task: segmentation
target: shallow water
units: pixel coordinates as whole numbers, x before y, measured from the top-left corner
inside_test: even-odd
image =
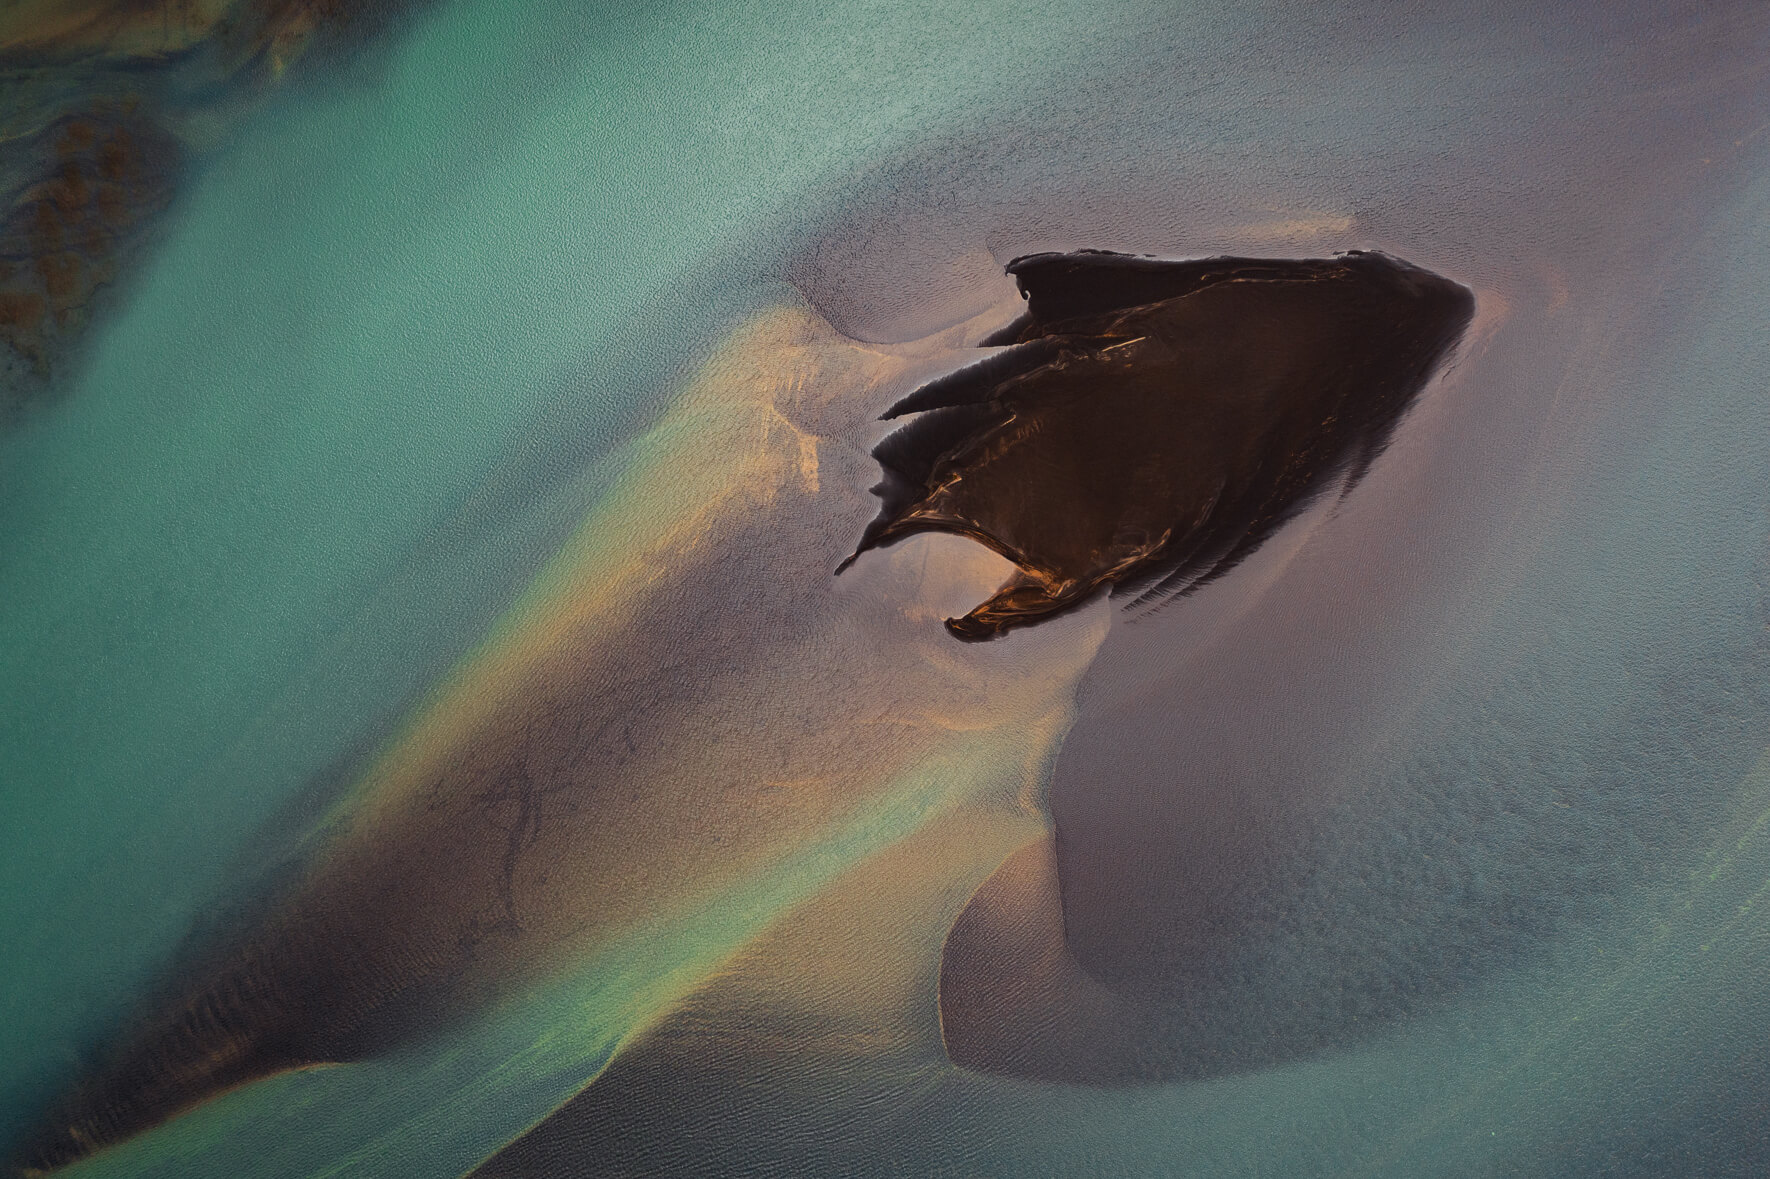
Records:
[[[610,1070],[490,1172],[816,1174],[1752,1173],[1763,1168],[1764,780],[1765,371],[1769,23],[1756,7],[1610,6],[1548,22],[1512,5],[1405,17],[1354,8],[769,6],[606,8],[449,3],[418,19],[371,72],[315,78],[255,115],[191,182],[64,401],[0,441],[1,944],[0,1129],[14,1139],[101,1049],[140,997],[177,984],[179,954],[249,920],[438,682],[482,641],[583,521],[615,548],[661,534],[654,493],[635,494],[668,408],[758,311],[811,307],[866,352],[910,357],[819,438],[824,491],[790,501],[836,541],[865,523],[867,410],[969,354],[958,339],[908,345],[1013,301],[999,264],[1032,249],[1092,246],[1185,255],[1387,249],[1473,287],[1478,316],[1465,349],[1352,499],[1303,521],[1274,560],[1156,614],[1079,616],[1105,638],[1079,681],[1049,673],[1053,701],[1075,692],[1074,729],[1049,723],[1047,700],[968,726],[883,776],[861,804],[722,890],[596,944],[464,1024],[382,1060],[273,1077],[80,1166],[86,1174],[461,1174]],[[1202,1079],[1114,1090],[960,1072],[941,1054],[935,990],[942,939],[975,887],[1054,813],[1075,863],[1108,865],[1099,897],[1065,895],[1072,930],[1129,928],[1147,946],[1184,902],[1163,870],[1210,826],[1178,819],[1193,766],[1221,766],[1255,804],[1299,817],[1303,851],[1252,886],[1263,939],[1159,1035],[1178,1058],[1239,1061]],[[804,593],[828,622],[865,620],[882,642],[938,640],[938,612],[890,614],[924,575],[981,578],[954,542],[830,587],[771,587],[766,567],[741,566],[745,593]],[[721,598],[699,588],[685,659],[723,659]],[[1281,1006],[1311,1054],[1256,1043]],[[690,434],[681,451],[716,472],[732,444]]]

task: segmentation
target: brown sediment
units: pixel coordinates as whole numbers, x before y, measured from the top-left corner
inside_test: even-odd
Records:
[[[32,146],[44,157],[44,178],[23,188],[0,220],[0,337],[40,375],[46,375],[55,354],[84,324],[89,304],[99,288],[115,278],[119,264],[143,222],[168,204],[172,187],[172,164],[180,154],[175,143],[148,121],[116,107],[100,107],[52,124]]]
[[[1103,589],[1142,591],[1141,601],[1190,592],[1233,568],[1317,494],[1356,483],[1473,313],[1468,289],[1384,254],[1355,252],[1331,259],[1294,261],[1235,258],[1171,261],[1085,251],[1025,256],[1008,265],[1029,305],[1026,314],[988,340],[1005,351],[921,387],[883,416],[922,415],[878,445],[881,509],[850,558],[923,531],[945,531],[976,539],[1015,563],[1019,570],[995,595],[947,627],[962,640],[987,639],[1076,607]]]
[[[196,114],[211,139],[219,116],[232,120],[251,107],[236,99],[282,77],[288,67],[323,43],[345,45],[370,37],[411,0],[201,0],[181,2],[27,0],[0,13],[0,60],[10,101],[0,119],[0,422],[55,386],[98,307],[98,295],[126,273],[140,253],[148,231],[173,198],[181,163],[196,150],[181,130]]]
[[[1010,659],[967,659],[924,621],[938,615],[923,597],[947,581],[969,598],[1000,576],[1001,562],[969,546],[946,545],[946,558],[904,551],[881,563],[866,602],[835,605],[826,571],[863,507],[864,454],[838,441],[859,426],[872,390],[899,380],[913,359],[855,345],[803,313],[775,310],[739,330],[636,451],[645,456],[490,641],[451,676],[379,758],[298,881],[249,937],[180,967],[177,991],[118,1037],[110,1058],[50,1112],[20,1158],[40,1170],[80,1158],[246,1081],[296,1067],[361,1059],[440,1028],[526,979],[753,876],[889,790],[899,773],[946,748],[954,733],[1014,724],[1047,732],[1106,629],[1098,623],[1048,629]],[[730,624],[735,594],[745,625]]]
[[[143,3],[138,0],[28,0],[9,7],[0,23],[0,54],[69,58],[93,55],[132,57],[173,54],[187,49],[204,39],[239,0]]]
[[[25,0],[0,15],[0,54],[16,60],[71,61],[90,58],[137,62],[170,58],[189,51],[212,39],[224,39],[235,60],[261,53],[278,55],[272,67],[287,63],[317,31],[348,23],[364,12],[390,7],[354,0],[104,0]]]
[[[1043,826],[1035,814],[997,799],[974,798],[834,879],[727,962],[679,1005],[621,1051],[591,1085],[472,1172],[473,1179],[580,1174],[704,1174],[717,1172],[722,1144],[719,1134],[684,1136],[668,1127],[681,1118],[712,1127],[751,1112],[750,1103],[788,1102],[798,1109],[837,1109],[857,1096],[849,1087],[889,1076],[890,1095],[901,1096],[901,1084],[934,1085],[949,1077],[937,1014],[936,978],[930,968],[949,926],[990,871]]]

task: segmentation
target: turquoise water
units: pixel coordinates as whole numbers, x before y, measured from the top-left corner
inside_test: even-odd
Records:
[[[346,776],[404,704],[477,635],[607,478],[612,448],[652,415],[722,327],[778,289],[757,276],[805,214],[805,192],[1033,84],[1042,53],[1088,22],[1085,5],[1025,11],[759,5],[604,7],[445,4],[367,72],[285,97],[210,161],[176,208],[164,240],[62,405],[0,444],[0,778],[7,818],[0,855],[0,938],[11,964],[0,1016],[0,1090],[12,1126],[73,1069],[91,1040],[111,1026],[195,920],[252,883],[317,809],[310,784]]]
[[[1763,560],[1762,396],[1766,197],[1749,125],[1717,122],[1712,140],[1644,133],[1582,106],[1579,120],[1531,122],[1589,87],[1599,108],[1635,58],[1622,40],[1581,56],[1549,31],[1496,36],[1484,18],[1394,30],[1271,7],[1235,16],[1206,6],[693,4],[596,7],[482,2],[438,6],[365,68],[282,95],[202,165],[65,402],[0,442],[0,830],[0,1137],[18,1133],[159,976],[185,937],[251,902],[414,699],[475,641],[631,457],[625,449],[727,328],[756,306],[794,299],[781,276],[858,188],[923,185],[888,229],[978,248],[1000,241],[1298,253],[1379,244],[1470,282],[1503,324],[1492,352],[1471,352],[1472,387],[1451,475],[1495,460],[1496,481],[1548,489],[1521,509],[1503,494],[1464,557],[1516,602],[1539,603],[1567,650],[1568,714],[1582,724],[1635,689],[1605,680],[1611,654],[1651,647],[1656,668],[1756,622]],[[1698,771],[1717,828],[1687,865],[1528,969],[1349,1055],[1200,1084],[1107,1093],[953,1076],[914,1094],[784,1070],[767,1101],[819,1095],[779,1123],[834,1138],[817,1159],[917,1174],[1455,1173],[1604,1171],[1612,1148],[1675,1161],[1696,1111],[1753,1082],[1765,989],[1763,779]],[[282,1076],[98,1161],[93,1174],[456,1174],[571,1094],[637,1022],[782,908],[988,779],[1002,748],[957,737],[947,756],[775,876],[479,1023],[460,1039],[363,1068]],[[1559,496],[1557,428],[1588,445],[1595,516],[1556,521]],[[1470,623],[1479,667],[1527,662],[1527,641]],[[736,1131],[720,1146],[764,1166],[778,1144]],[[1712,188],[1654,190],[1655,177],[1712,176]],[[1640,101],[1685,102],[1685,81]],[[1667,710],[1716,707],[1696,694]]]

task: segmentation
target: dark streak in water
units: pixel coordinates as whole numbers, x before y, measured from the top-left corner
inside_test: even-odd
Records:
[[[400,13],[421,7],[406,0],[240,0],[204,5],[158,0],[68,0],[60,4],[0,6],[0,77],[7,101],[0,113],[0,430],[65,388],[87,332],[115,299],[115,290],[150,253],[155,229],[195,164],[227,140],[221,129],[241,123],[264,95],[287,82],[292,65],[311,75],[323,61],[340,62],[361,47],[385,41]]]
[[[1231,257],[1176,262],[1086,250],[1024,256],[1008,264],[1029,304],[1026,314],[985,342],[1006,350],[919,388],[882,415],[922,414],[874,449],[885,476],[875,488],[883,507],[840,572],[860,554],[922,532],[943,531],[974,538],[1020,567],[995,596],[946,626],[961,640],[985,640],[1084,604],[1103,588],[1139,591],[1138,602],[1191,592],[1233,568],[1308,503],[1334,485],[1350,489],[1385,446],[1399,420],[1472,317],[1473,297],[1466,288],[1381,253],[1354,252],[1331,259],[1291,261]]]
[[[36,379],[47,379],[54,358],[83,330],[97,291],[116,278],[147,222],[169,204],[181,151],[179,143],[151,121],[125,108],[100,105],[52,124],[37,134],[0,145],[0,175],[18,170],[34,179],[6,197],[9,208],[0,208],[0,347],[13,352]],[[0,418],[19,409],[14,389],[0,391]],[[23,384],[7,377],[14,365],[0,363],[0,384]]]

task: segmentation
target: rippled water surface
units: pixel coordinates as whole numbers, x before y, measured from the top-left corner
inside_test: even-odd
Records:
[[[1770,14],[1752,3],[1529,5],[518,5],[460,0],[407,13],[362,57],[308,71],[218,122],[55,395],[0,436],[0,1135],[22,1151],[69,1094],[227,963],[310,1006],[300,1033],[334,1051],[228,1092],[73,1165],[68,1174],[184,1176],[1758,1174],[1767,1169],[1770,646],[1765,611],[1770,362]],[[1154,610],[1113,598],[987,644],[958,644],[940,626],[995,592],[1009,563],[958,537],[919,537],[831,576],[872,515],[880,411],[958,365],[1022,309],[1004,264],[1031,251],[1301,258],[1376,248],[1468,287],[1475,319],[1354,491],[1302,513],[1230,575]],[[940,1023],[960,962],[984,999],[984,1054],[952,1064]]]

